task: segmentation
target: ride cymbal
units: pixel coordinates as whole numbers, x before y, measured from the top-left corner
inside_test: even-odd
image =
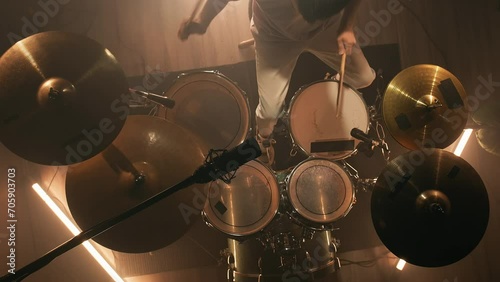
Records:
[[[458,261],[468,255],[477,245],[484,235],[489,220],[489,203],[486,189],[478,173],[464,160],[446,151],[434,148],[431,153],[423,151],[413,151],[397,157],[384,169],[378,178],[372,195],[371,204],[372,220],[377,233],[384,245],[397,256],[412,264],[425,267],[436,267],[448,265]]]
[[[149,116],[129,116],[122,131],[113,143],[100,154],[86,161],[69,167],[66,180],[66,195],[69,209],[73,217],[82,230],[88,229],[100,222],[122,213],[151,197],[191,176],[197,168],[203,164],[205,158],[201,147],[193,135],[184,129],[166,120]],[[97,242],[108,248],[118,251],[130,253],[141,253],[156,250],[173,243],[183,235],[198,218],[204,203],[201,198],[204,192],[201,186],[193,186],[180,191],[124,221],[93,239]]]
[[[122,128],[128,113],[128,105],[121,100],[121,95],[129,92],[125,74],[112,54],[95,41],[84,36],[64,32],[52,31],[37,34],[19,41],[0,57],[0,140],[10,151],[27,160],[44,165],[67,165],[80,162],[96,155],[109,145],[116,137]]]
[[[430,147],[435,148],[445,148],[452,144],[461,134],[468,120],[468,111],[466,105],[466,92],[459,80],[447,70],[435,65],[417,65],[405,69],[395,76],[386,89],[383,100],[383,117],[390,133],[401,145],[411,150]]]

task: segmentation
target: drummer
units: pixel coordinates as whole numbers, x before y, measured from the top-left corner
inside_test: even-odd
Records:
[[[344,82],[357,89],[369,86],[375,78],[375,73],[368,63],[356,41],[353,30],[355,22],[355,16],[360,5],[363,0],[248,0],[253,1],[252,5],[253,15],[251,22],[251,31],[255,40],[256,60],[256,72],[259,96],[259,103],[256,110],[257,138],[263,152],[267,152],[261,160],[270,166],[274,161],[274,154],[272,133],[283,107],[292,74],[299,56],[303,52],[307,51],[313,54],[333,69],[339,70],[341,56],[344,52],[348,57],[345,69]],[[199,17],[188,19],[181,24],[178,35],[181,40],[185,40],[192,34],[204,34],[210,23],[215,17],[231,0],[202,0],[204,4]]]

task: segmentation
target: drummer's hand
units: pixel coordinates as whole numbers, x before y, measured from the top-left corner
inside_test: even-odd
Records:
[[[351,30],[345,30],[338,33],[337,40],[339,53],[340,55],[344,54],[344,51],[347,55],[351,55],[353,46],[356,44],[356,39],[353,31]]]
[[[206,31],[206,27],[198,23],[192,21],[188,19],[182,22],[180,27],[178,31],[178,37],[183,41],[187,40],[190,35],[193,34],[204,34]]]

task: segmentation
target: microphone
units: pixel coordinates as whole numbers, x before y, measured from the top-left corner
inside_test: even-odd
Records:
[[[255,138],[249,138],[239,145],[229,151],[224,151],[221,156],[217,156],[211,161],[211,153],[215,150],[211,150],[206,160],[204,165],[198,168],[193,175],[195,179],[196,183],[202,184],[210,182],[214,180],[221,179],[226,182],[225,175],[237,170],[242,165],[257,158],[262,155],[258,142]]]
[[[389,151],[386,143],[379,140],[376,140],[357,128],[353,128],[351,131],[351,136],[353,137],[369,144],[373,147],[378,147],[382,149],[382,150]]]
[[[376,146],[379,147],[381,143],[382,142],[377,141],[373,138],[359,129],[357,128],[353,128],[351,131],[351,136],[364,142],[371,144],[372,146]]]
[[[162,105],[166,107],[171,109],[175,106],[175,102],[174,100],[167,97],[151,93],[129,88],[129,92],[130,91],[145,98]]]

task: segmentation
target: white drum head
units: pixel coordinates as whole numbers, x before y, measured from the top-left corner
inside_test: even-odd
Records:
[[[292,99],[288,113],[290,131],[294,141],[307,155],[314,157],[318,157],[336,160],[346,158],[352,155],[360,141],[352,137],[350,133],[353,128],[357,128],[366,133],[368,132],[369,126],[369,118],[366,105],[360,94],[348,86],[344,84],[340,107],[340,117],[336,117],[337,112],[338,82],[328,80],[314,83],[298,91]]]
[[[273,219],[279,207],[279,187],[276,179],[273,173],[265,166],[257,161],[250,161],[238,169],[230,184],[227,184],[220,180],[212,182],[209,187],[204,212],[206,218],[212,226],[225,233],[234,236],[244,236],[253,234],[265,228]]]
[[[308,221],[315,223],[324,224],[331,223],[345,216],[350,210],[354,202],[354,192],[351,180],[347,173],[338,165],[331,161],[324,159],[310,159],[299,164],[291,173],[288,183],[288,193],[289,199],[294,209],[300,216]]]

